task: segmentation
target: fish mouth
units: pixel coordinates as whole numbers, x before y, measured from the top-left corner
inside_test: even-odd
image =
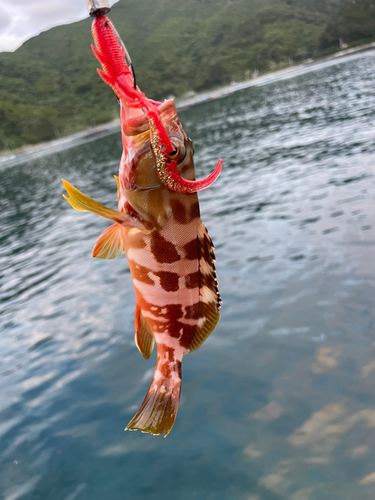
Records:
[[[127,136],[134,136],[145,132],[150,129],[150,124],[148,115],[143,110],[132,108],[125,105],[121,100],[121,124],[122,132]],[[157,108],[160,114],[160,118],[164,126],[172,118],[177,115],[177,113],[174,100],[166,100],[162,103],[151,101]]]

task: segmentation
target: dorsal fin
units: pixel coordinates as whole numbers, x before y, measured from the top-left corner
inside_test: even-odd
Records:
[[[154,336],[151,328],[146,318],[142,314],[140,307],[136,303],[135,318],[135,342],[137,347],[145,359],[148,359],[151,355],[154,345]]]
[[[221,298],[219,292],[214,261],[215,263],[214,247],[211,239],[205,226],[201,223],[199,227],[197,243],[198,245],[199,267],[199,293],[200,297],[199,310],[199,318],[195,333],[188,346],[189,350],[197,350],[213,331],[217,324],[220,317],[219,310],[221,306]]]
[[[220,316],[219,312],[216,306],[212,304],[203,304],[200,308],[200,319],[203,323],[202,327],[198,324],[194,335],[190,342],[188,347],[190,351],[197,350],[209,336],[215,328],[219,320]]]

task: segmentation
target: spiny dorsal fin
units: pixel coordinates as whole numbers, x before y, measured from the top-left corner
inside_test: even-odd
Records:
[[[189,350],[197,350],[213,331],[217,324],[220,317],[219,310],[221,306],[221,298],[219,292],[214,261],[215,263],[214,247],[211,239],[205,226],[201,223],[199,227],[197,242],[198,246],[199,266],[199,292],[200,296],[199,311],[199,318],[195,333],[189,344]]]
[[[154,346],[154,336],[151,328],[149,324],[142,314],[140,307],[136,304],[135,319],[135,327],[136,331],[135,336],[135,341],[136,345],[141,353],[146,360],[151,356]]]
[[[107,229],[98,237],[95,245],[93,251],[93,257],[104,259],[114,259],[120,256],[124,250],[123,238],[123,234],[124,228],[120,224],[116,223]]]

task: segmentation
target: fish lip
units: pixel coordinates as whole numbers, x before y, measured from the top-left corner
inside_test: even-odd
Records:
[[[148,115],[145,113],[142,115],[125,119],[122,118],[122,129],[126,136],[132,135],[136,135],[146,131],[150,129]],[[177,113],[174,100],[165,100],[164,102],[159,104],[158,109],[162,121],[165,121],[165,115],[167,111],[171,109],[174,111],[174,115],[177,115]]]

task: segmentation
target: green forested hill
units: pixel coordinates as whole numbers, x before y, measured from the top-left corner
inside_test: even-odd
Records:
[[[120,0],[111,11],[110,16],[131,54],[139,86],[150,97],[157,99],[173,94],[179,96],[192,89],[197,91],[245,78],[256,68],[263,71],[288,62],[288,58],[298,61],[318,55],[318,50],[329,48],[328,35],[338,19],[345,19],[339,23],[348,23],[345,8],[353,1],[337,0]],[[0,149],[17,147],[24,144],[47,140],[111,120],[118,115],[118,106],[111,89],[102,82],[94,69],[99,66],[90,49],[91,37],[90,18],[76,23],[51,29],[28,41],[14,53],[0,53]],[[361,33],[356,32],[351,36],[350,42],[361,38]],[[371,3],[371,0],[356,0],[357,5]],[[366,17],[365,7],[361,16]]]
[[[321,36],[319,45],[321,49],[327,49],[337,46],[337,41],[339,37],[346,43],[355,44],[373,41],[375,37],[375,0],[348,0],[339,10],[332,20],[328,24]]]

